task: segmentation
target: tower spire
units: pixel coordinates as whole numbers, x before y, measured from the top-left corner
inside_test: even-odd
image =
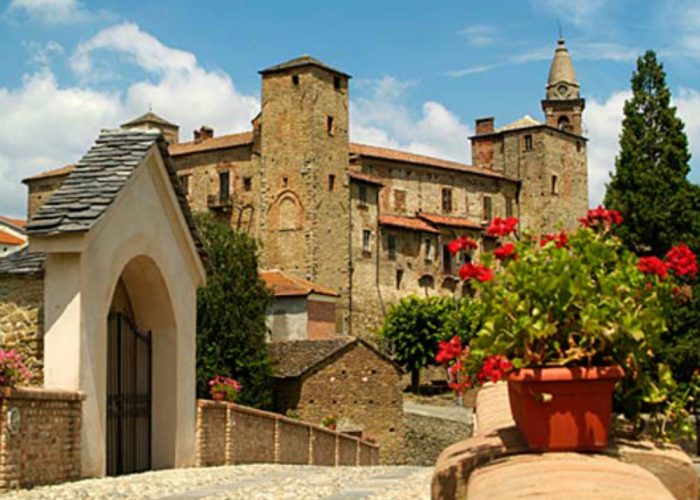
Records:
[[[571,132],[578,135],[582,134],[581,115],[586,102],[580,96],[580,87],[574,67],[562,33],[561,25],[559,25],[559,36],[553,59],[550,68],[546,88],[546,97],[542,104],[546,117],[546,123],[553,127]]]

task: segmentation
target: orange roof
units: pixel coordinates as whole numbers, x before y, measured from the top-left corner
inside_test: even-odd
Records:
[[[435,234],[439,234],[439,231],[427,222],[419,218],[393,215],[379,215],[379,221],[380,225],[397,227],[410,230],[426,232]]]
[[[25,244],[25,240],[21,239],[14,235],[1,229],[0,230],[0,244],[7,245],[12,245],[16,246]]]
[[[359,172],[351,171],[347,173],[351,179],[359,181],[382,186],[384,185],[381,179],[378,178],[371,175]]]
[[[483,229],[481,225],[467,218],[441,215],[424,213],[421,212],[416,215],[421,218],[433,224],[440,225],[472,229],[481,231]]]
[[[5,222],[16,227],[21,228],[26,228],[26,224],[27,224],[26,220],[12,218],[4,216],[0,216],[0,222]]]
[[[510,179],[508,177],[492,170],[473,166],[461,163],[407,152],[378,147],[360,144],[350,143],[350,152],[358,155],[404,162],[424,166],[476,174],[485,176]]]
[[[51,170],[46,171],[24,179],[22,182],[37,180],[47,178],[68,175],[74,170],[75,166],[74,164],[70,164],[63,167]]]
[[[231,134],[215,137],[198,142],[188,142],[173,144],[169,146],[169,152],[171,156],[176,156],[194,153],[227,148],[247,145],[253,143],[253,133],[249,131],[241,133]]]
[[[271,289],[276,297],[307,296],[313,293],[336,297],[339,295],[334,291],[306,280],[294,277],[278,270],[264,270],[259,272],[260,277],[265,283],[267,287]]]

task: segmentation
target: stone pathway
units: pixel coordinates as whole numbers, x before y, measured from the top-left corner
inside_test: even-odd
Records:
[[[112,478],[85,480],[59,485],[12,492],[0,495],[0,499],[19,499],[23,500],[50,499],[114,499],[193,500],[208,499],[335,500],[381,499],[385,500],[430,499],[431,467],[387,466],[365,467],[333,467],[256,464],[248,465],[157,471]]]

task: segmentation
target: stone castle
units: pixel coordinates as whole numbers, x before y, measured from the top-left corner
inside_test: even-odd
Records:
[[[277,269],[335,290],[339,295],[336,312],[337,332],[363,336],[379,325],[388,305],[409,294],[429,295],[458,293],[457,270],[465,256],[452,257],[445,246],[456,236],[465,234],[480,241],[483,249],[495,245],[484,233],[485,224],[493,217],[517,216],[523,229],[540,232],[575,226],[577,218],[587,209],[587,153],[581,118],[585,103],[564,40],[559,40],[551,66],[542,107],[546,118],[543,123],[528,116],[497,129],[492,118],[476,119],[476,134],[470,138],[472,154],[471,165],[400,151],[353,143],[349,139],[349,75],[306,55],[261,71],[262,107],[249,132],[217,136],[210,127],[201,127],[190,142],[180,142],[179,127],[150,112],[125,124],[124,128],[159,128],[169,142],[169,151],[193,211],[211,210],[230,223],[232,228],[249,232],[262,243],[261,265],[266,269]],[[28,214],[30,218],[71,172],[70,166],[26,179],[29,190]]]

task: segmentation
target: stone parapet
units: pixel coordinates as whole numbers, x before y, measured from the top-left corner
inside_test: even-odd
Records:
[[[0,491],[4,490],[59,483],[80,478],[81,470],[81,413],[84,397],[81,393],[65,391],[52,391],[30,388],[19,388],[0,395]]]
[[[646,441],[614,440],[608,448],[599,453],[553,453],[535,454],[530,452],[524,439],[512,420],[506,384],[485,386],[477,395],[475,433],[473,437],[446,448],[437,461],[432,483],[432,499],[475,498],[520,498],[526,494],[546,498],[571,498],[571,484],[576,484],[576,494],[598,498],[674,498],[678,500],[697,499],[698,478],[692,462],[678,447]]]
[[[375,443],[309,423],[289,418],[279,414],[255,409],[233,403],[204,400],[197,400],[197,465],[203,466],[230,465],[244,463],[271,463],[336,466],[341,465],[377,465],[379,461],[379,446]]]

